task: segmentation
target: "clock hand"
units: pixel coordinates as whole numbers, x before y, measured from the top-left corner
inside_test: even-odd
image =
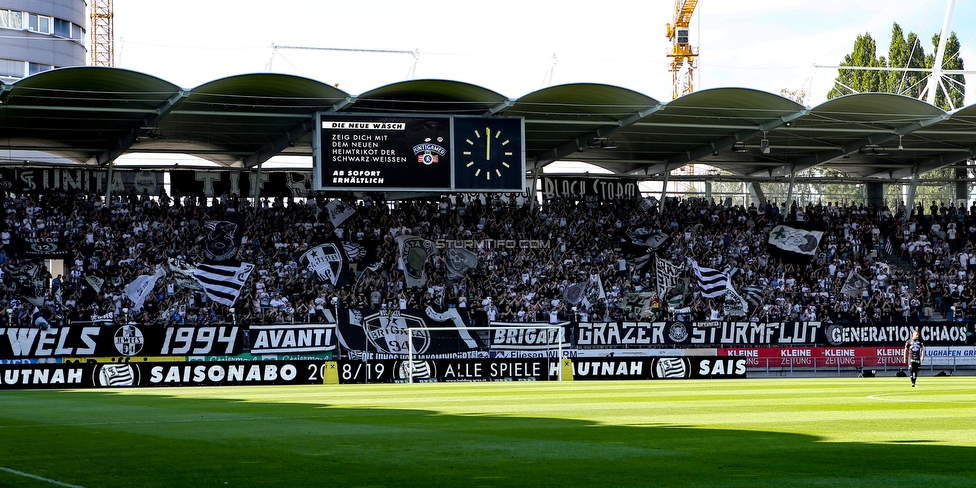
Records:
[[[491,134],[490,128],[486,128],[486,160],[490,160],[491,158],[490,154]]]

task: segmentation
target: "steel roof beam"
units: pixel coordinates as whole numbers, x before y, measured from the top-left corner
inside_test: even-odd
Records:
[[[314,129],[315,114],[313,113],[311,117],[307,119],[280,135],[253,154],[245,158],[242,162],[242,167],[249,168],[259,165],[277,155],[286,148],[306,135]],[[357,97],[350,96],[337,103],[327,110],[323,111],[325,113],[335,113],[352,104],[357,100]]]
[[[879,131],[867,137],[853,141],[843,145],[838,149],[831,149],[819,152],[812,155],[789,162],[770,172],[770,176],[785,176],[793,172],[799,172],[855,152],[868,145],[877,145],[911,133],[920,129],[948,119],[948,113],[939,116],[898,127],[892,130]]]
[[[533,166],[528,168],[529,158],[526,162],[526,170],[538,169],[572,154],[586,149],[590,141],[595,138],[606,137],[636,123],[642,119],[664,108],[665,104],[658,105],[639,111],[617,121],[617,125],[607,125],[590,132],[576,136],[572,141],[568,141],[538,155],[532,160]]]
[[[188,95],[188,91],[180,90],[156,108],[154,112],[144,118],[138,126],[134,126],[115,143],[111,147],[94,157],[95,161],[98,165],[103,165],[113,161],[124,153],[137,141],[140,130],[144,127],[151,127],[156,125],[177,103]]]
[[[719,150],[731,147],[736,143],[750,139],[783,125],[789,124],[810,112],[805,109],[788,115],[766,121],[749,129],[740,131],[728,136],[720,138],[708,144],[699,146],[667,158],[663,164],[659,164],[646,168],[645,175],[653,175],[663,173],[710,155]]]

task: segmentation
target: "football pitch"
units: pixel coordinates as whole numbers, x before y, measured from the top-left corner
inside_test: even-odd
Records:
[[[363,487],[434,486],[469,487],[488,486],[818,486],[976,486],[976,377],[922,377],[914,390],[906,377],[719,380],[463,383],[269,387],[177,388],[0,392],[0,487],[308,486]]]

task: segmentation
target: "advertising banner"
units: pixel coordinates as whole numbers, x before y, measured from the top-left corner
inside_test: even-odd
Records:
[[[219,361],[215,362],[111,363],[88,362],[84,363],[11,365],[0,365],[0,389],[114,388],[161,386],[215,386],[323,384],[324,363],[320,361],[296,361],[233,362]]]
[[[389,360],[368,361],[338,360],[338,374],[340,383],[407,383],[412,370],[413,382],[503,381],[530,381],[558,379],[560,364],[560,359],[533,358],[512,360],[480,358],[474,359],[432,359],[416,360],[411,363],[405,360]]]
[[[316,190],[395,190],[430,189],[448,190],[452,188],[451,141],[451,118],[446,116],[391,117],[321,113],[317,115],[316,142],[314,165]]]
[[[695,356],[679,357],[582,358],[572,359],[574,380],[614,380],[637,379],[701,379],[746,378],[747,359],[730,357],[726,358]]]
[[[749,368],[761,368],[770,367],[775,368],[792,367],[812,368],[816,367],[825,368],[894,367],[904,367],[903,347],[792,347],[722,348],[717,351],[720,356],[744,358]]]

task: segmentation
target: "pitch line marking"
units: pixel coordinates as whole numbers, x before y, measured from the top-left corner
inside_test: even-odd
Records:
[[[911,403],[937,403],[944,404],[948,403],[961,404],[967,404],[976,403],[976,400],[946,400],[939,398],[915,398],[905,397],[905,395],[909,395],[911,393],[883,393],[881,394],[869,395],[865,397],[870,400]],[[890,396],[899,396],[896,398],[885,398]]]
[[[0,466],[0,470],[8,472],[17,475],[33,479],[68,488],[85,488],[81,486],[65,483],[57,480],[46,478],[32,474],[23,472],[16,470]]]

